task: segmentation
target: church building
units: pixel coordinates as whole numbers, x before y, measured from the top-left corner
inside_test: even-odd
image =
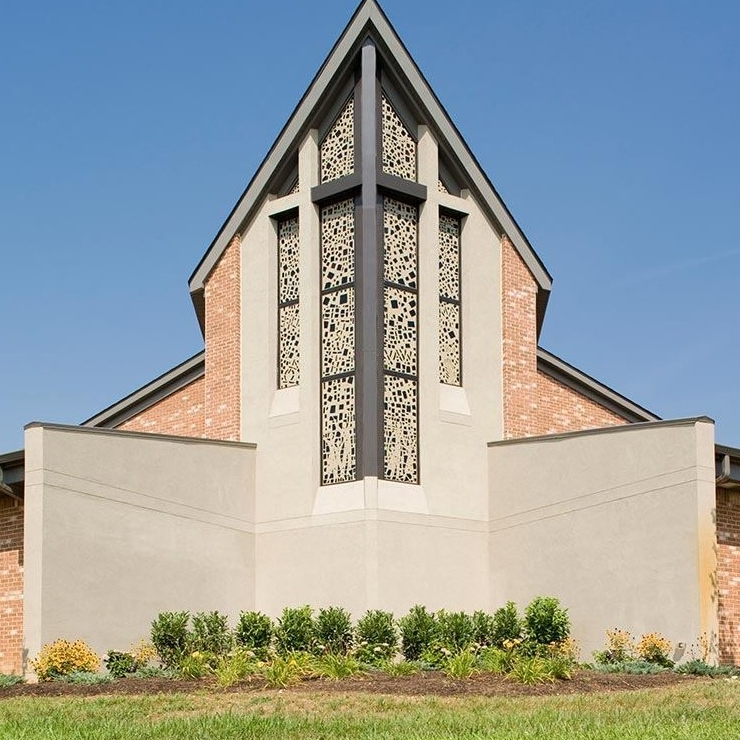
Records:
[[[510,599],[523,606],[536,595],[556,595],[568,609],[585,658],[602,645],[606,628],[663,632],[676,646],[678,660],[702,638],[718,660],[740,663],[740,450],[717,446],[709,417],[663,420],[538,345],[553,280],[375,0],[363,0],[189,280],[192,299],[205,349],[80,425],[29,423],[23,451],[0,455],[0,672],[21,672],[46,641],[85,638],[99,654],[146,637],[155,614],[165,610],[260,610],[275,616],[287,605],[343,605],[356,617],[378,607],[402,615],[416,602],[437,609],[493,611]]]

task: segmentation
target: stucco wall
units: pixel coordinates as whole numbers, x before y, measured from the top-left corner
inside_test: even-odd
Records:
[[[162,610],[220,610],[235,616],[239,610],[253,608],[254,560],[253,512],[254,492],[254,449],[250,445],[163,437],[145,434],[66,427],[33,425],[26,430],[26,570],[24,631],[27,656],[33,658],[43,644],[58,638],[85,638],[99,654],[111,649],[126,649],[132,642],[147,636],[151,620]]]
[[[533,277],[508,238],[504,236],[501,241],[502,305],[503,389],[504,432],[503,437],[507,439],[572,431],[625,424],[625,419],[537,370],[537,314],[536,309],[537,287]]]
[[[719,595],[719,635],[720,657],[722,662],[740,665],[740,492],[718,489],[716,495],[717,557],[718,561],[717,576]]]
[[[713,425],[708,420],[633,425],[594,433],[556,436],[498,444],[490,447],[491,515],[490,561],[493,604],[501,604],[511,598],[523,606],[536,595],[557,595],[570,609],[576,638],[582,642],[586,655],[603,645],[605,629],[619,627],[639,634],[657,630],[663,632],[675,643],[694,644],[703,632],[717,639],[716,593],[713,584],[715,566]]]
[[[23,529],[24,509],[8,497],[0,495],[0,673],[19,674],[22,668],[23,621]]]
[[[180,389],[118,426],[118,430],[156,433],[180,436],[199,437],[204,436],[204,400],[205,378],[200,378]]]

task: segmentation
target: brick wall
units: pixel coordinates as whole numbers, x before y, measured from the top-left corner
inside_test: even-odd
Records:
[[[120,425],[118,429],[130,431],[169,434],[181,436],[204,437],[204,412],[205,378],[200,378],[187,385],[148,408]]]
[[[241,311],[240,238],[236,235],[207,279],[205,285],[205,358],[206,368],[204,433],[207,438],[226,440],[240,440],[241,328]]]
[[[732,492],[717,488],[716,513],[717,545],[717,574],[719,625],[719,649],[721,662],[740,665],[740,492]]]
[[[514,438],[608,426],[627,423],[623,418],[537,370],[536,282],[509,239],[505,236],[501,240],[502,271],[503,371],[504,438]]]
[[[8,497],[0,497],[0,673],[22,674],[23,612],[23,507],[15,505]]]

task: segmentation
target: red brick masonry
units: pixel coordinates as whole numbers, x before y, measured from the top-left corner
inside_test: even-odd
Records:
[[[0,673],[8,673],[18,674],[22,673],[23,618],[23,529],[24,509],[5,497],[0,497]]]
[[[537,287],[533,277],[508,238],[501,239],[502,271],[503,371],[503,393],[504,439],[582,430],[628,423],[625,419],[537,370],[537,326],[536,307]]]
[[[721,662],[740,665],[740,493],[717,488],[716,501],[717,555],[717,579],[719,622],[719,649]]]

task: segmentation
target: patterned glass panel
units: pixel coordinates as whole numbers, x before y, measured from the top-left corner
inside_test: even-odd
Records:
[[[355,311],[354,288],[349,288],[327,293],[322,296],[322,377],[331,376],[353,371],[355,367]]]
[[[417,287],[417,235],[418,211],[416,207],[387,197],[383,201],[384,239],[384,279],[389,282],[413,288]]]
[[[383,172],[408,180],[416,181],[416,141],[406,127],[385,96],[383,94],[382,99],[382,166]]]
[[[299,192],[300,190],[300,182],[298,178],[295,181],[288,194],[295,194]]]
[[[459,271],[459,252],[460,224],[459,219],[440,213],[439,220],[439,286],[440,296],[450,299],[459,300],[460,296]]]
[[[418,455],[417,404],[417,381],[390,375],[384,375],[384,477],[388,480],[413,483],[418,482]]]
[[[321,383],[322,421],[322,484],[331,484],[354,480],[356,476],[355,399],[355,391],[354,376],[325,381]]]
[[[350,98],[343,110],[325,137],[320,148],[321,172],[321,182],[325,183],[353,173],[354,169],[354,99]]]
[[[300,319],[298,302],[279,308],[279,388],[285,388],[298,385],[300,376],[299,363],[299,346],[300,330],[299,323]]]
[[[281,304],[297,300],[299,295],[299,225],[298,216],[280,222],[278,227],[279,261],[279,300]]]
[[[438,178],[438,190],[440,193],[449,194],[449,191],[440,178],[439,180]]]
[[[322,291],[354,281],[354,257],[355,251],[354,202],[351,198],[322,208],[321,213],[322,286]]]
[[[418,300],[415,292],[388,286],[385,289],[384,331],[384,370],[399,372],[410,375],[417,375],[417,331],[418,315],[417,304]]]
[[[441,301],[439,305],[439,363],[440,383],[456,385],[461,385],[461,355],[460,332],[460,304]]]

